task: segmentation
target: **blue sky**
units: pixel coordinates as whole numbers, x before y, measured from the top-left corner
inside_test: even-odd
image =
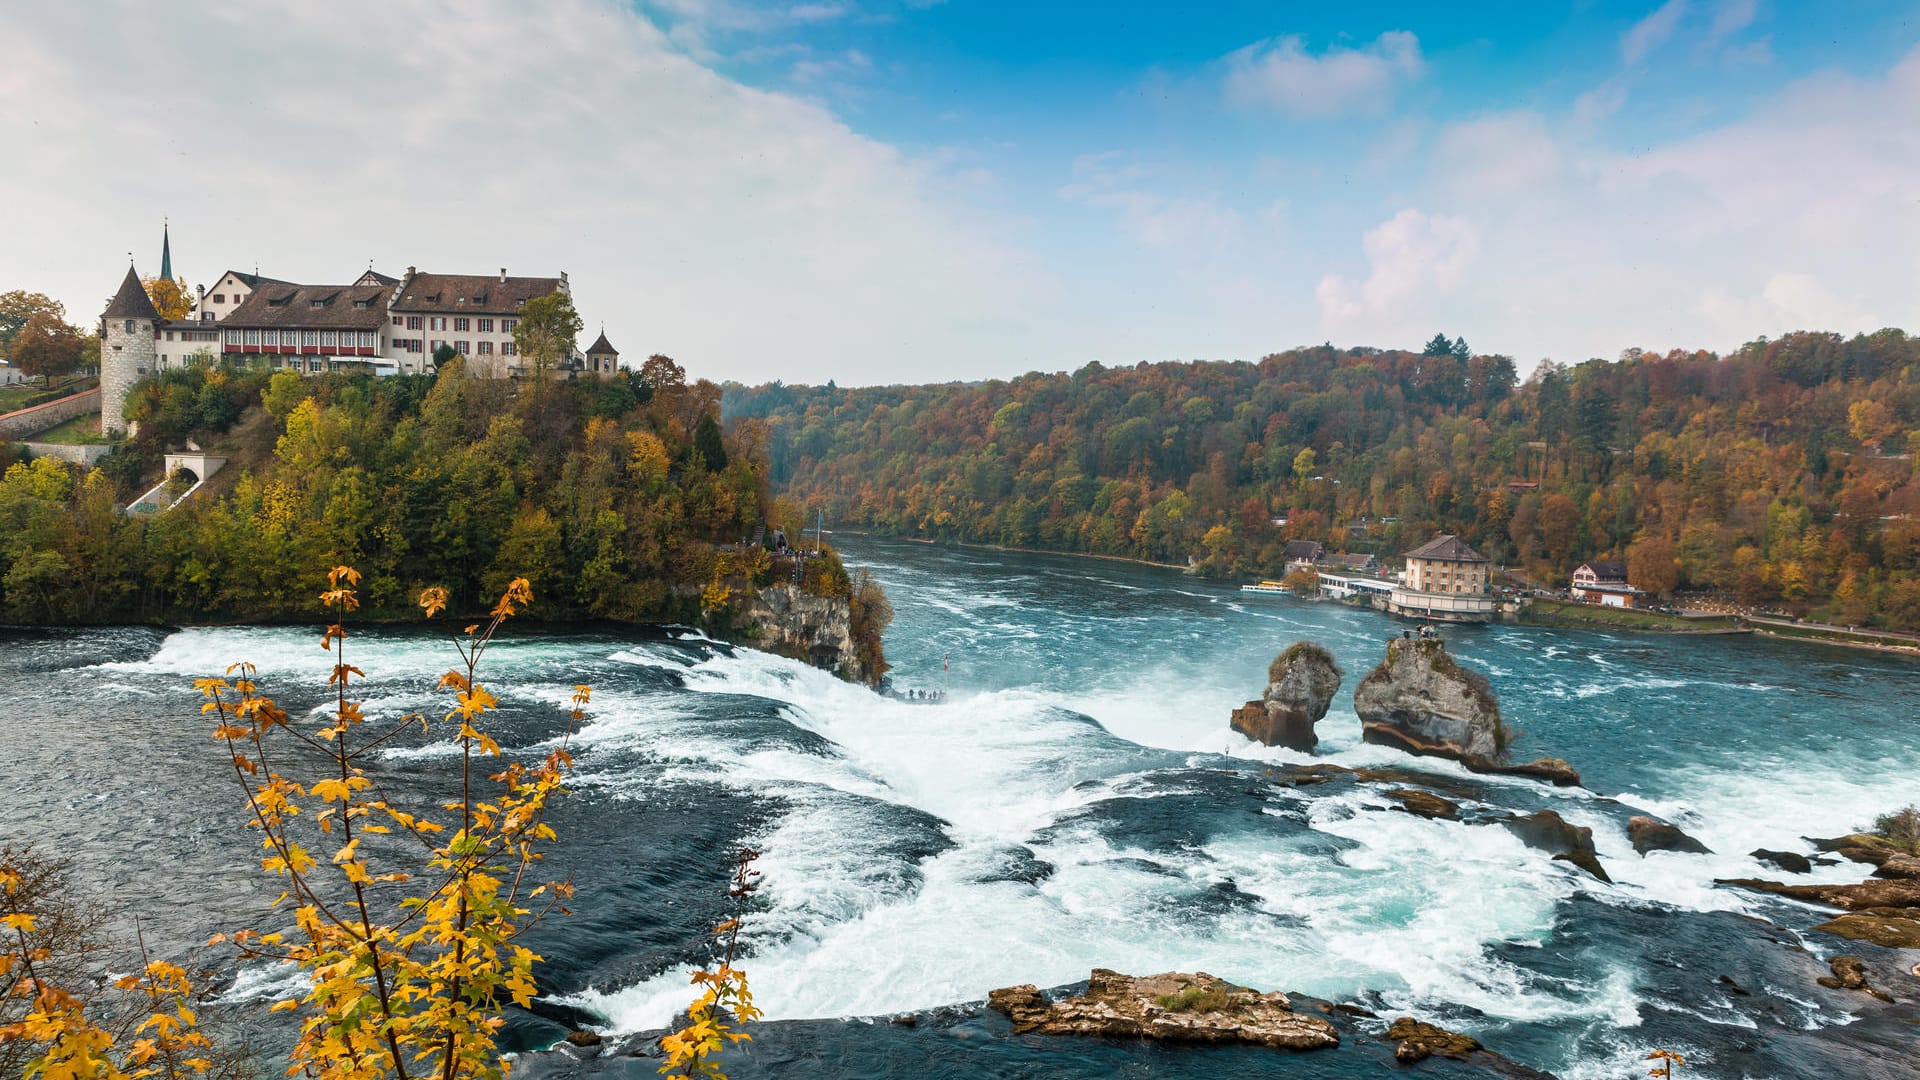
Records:
[[[170,213],[181,272],[206,281],[230,264],[302,280],[348,279],[362,266],[571,271],[584,313],[631,355],[663,350],[714,377],[855,382],[987,377],[1148,359],[1245,358],[1308,342],[1407,347],[1442,329],[1521,362],[1611,357],[1627,347],[1725,349],[1765,333],[1920,326],[1920,30],[1912,3],[1787,4],[1771,0],[1433,5],[899,3],[895,0],[556,0],[545,8],[477,0],[449,23],[435,0],[346,0],[324,13],[278,18],[245,5],[157,16],[131,0],[90,0],[12,10],[17,61],[0,76],[0,132],[30,165],[0,182],[11,245],[0,245],[0,287],[45,287],[82,312],[111,290],[129,248],[145,259],[154,220]],[[130,146],[158,167],[139,180],[96,165],[102,145]],[[271,152],[222,156],[195,123]],[[236,61],[184,67],[163,58],[211,49]]]

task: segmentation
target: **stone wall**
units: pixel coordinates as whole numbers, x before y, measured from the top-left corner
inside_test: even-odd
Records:
[[[90,468],[113,451],[111,445],[93,444],[69,444],[34,442],[29,441],[22,444],[34,458],[51,457],[60,458]]]
[[[38,405],[0,415],[0,434],[11,439],[20,440],[47,430],[77,416],[101,411],[101,390],[96,388]]]

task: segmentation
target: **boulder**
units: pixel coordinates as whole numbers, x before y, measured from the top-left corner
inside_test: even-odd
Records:
[[[1486,774],[1511,775],[1543,780],[1562,787],[1576,787],[1581,785],[1581,777],[1578,771],[1562,758],[1543,758],[1524,763],[1510,764],[1475,758],[1462,761],[1470,771]]]
[[[1406,788],[1401,788],[1382,792],[1385,797],[1397,801],[1406,812],[1423,818],[1456,821],[1460,819],[1460,808],[1458,804],[1429,792]]]
[[[1386,1038],[1396,1043],[1395,1059],[1402,1064],[1413,1064],[1435,1055],[1455,1060],[1466,1060],[1470,1055],[1483,1049],[1475,1039],[1403,1016],[1395,1020],[1386,1032]]]
[[[1907,880],[1871,880],[1855,884],[1819,885],[1793,885],[1761,879],[1715,879],[1718,884],[1764,892],[1851,911],[1856,911],[1870,908],[1905,909],[1920,907],[1920,882]]]
[[[1790,873],[1803,874],[1811,872],[1812,865],[1806,857],[1797,853],[1764,849],[1757,849],[1750,853],[1750,857]]]
[[[603,1036],[595,1032],[581,1029],[576,1029],[568,1033],[566,1040],[569,1044],[578,1047],[587,1047],[598,1046],[604,1041]]]
[[[1456,758],[1500,759],[1506,752],[1507,733],[1502,725],[1498,705],[1487,678],[1458,665],[1437,638],[1397,638],[1389,641],[1386,658],[1356,686],[1354,701],[1365,741],[1398,747],[1410,752]]]
[[[1269,682],[1263,698],[1235,710],[1230,720],[1232,728],[1267,746],[1283,746],[1309,753],[1318,745],[1314,725],[1324,717],[1343,677],[1330,652],[1316,643],[1301,641],[1290,646],[1269,665]]]
[[[1856,957],[1838,956],[1831,959],[1829,963],[1832,976],[1817,978],[1817,983],[1831,989],[1845,989],[1859,991],[1886,1002],[1893,1000],[1889,995],[1869,984],[1864,963]]]
[[[1569,862],[1601,881],[1611,883],[1611,879],[1597,858],[1590,828],[1575,826],[1565,821],[1555,810],[1544,810],[1500,822],[1530,847],[1549,852],[1554,859]]]
[[[1328,1020],[1295,1012],[1288,997],[1280,993],[1263,993],[1207,975],[1176,973],[1136,977],[1094,968],[1084,994],[1050,1002],[1031,984],[994,990],[988,996],[988,1006],[1012,1019],[1015,1033],[1144,1038],[1203,1043],[1241,1043],[1296,1050],[1332,1048],[1339,1044],[1338,1032]]]
[[[1920,858],[1904,854],[1895,854],[1882,861],[1875,870],[1872,877],[1907,880],[1920,880]]]
[[[1710,849],[1675,826],[1648,816],[1637,815],[1630,818],[1627,827],[1628,835],[1636,852],[1644,856],[1650,851],[1672,851],[1690,853],[1711,853]]]

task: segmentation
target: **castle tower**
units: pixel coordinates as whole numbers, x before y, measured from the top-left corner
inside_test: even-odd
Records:
[[[163,245],[160,265],[159,278],[172,281],[173,277],[170,255],[170,239],[168,225],[163,221]]]
[[[601,379],[610,378],[619,371],[618,352],[610,343],[603,330],[592,345],[586,351],[589,372]]]
[[[135,269],[130,265],[125,279],[102,316],[100,375],[101,397],[101,434],[122,435],[128,432],[123,410],[133,384],[157,367],[156,331],[159,315],[148,296]]]

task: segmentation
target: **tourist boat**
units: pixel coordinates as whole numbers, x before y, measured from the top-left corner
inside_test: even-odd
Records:
[[[1281,581],[1263,580],[1255,584],[1249,584],[1241,586],[1241,591],[1245,592],[1280,595],[1288,594],[1289,590]]]

